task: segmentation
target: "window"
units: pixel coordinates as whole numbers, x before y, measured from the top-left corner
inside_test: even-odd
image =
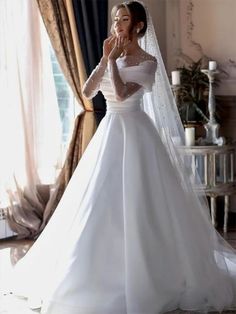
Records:
[[[61,152],[62,156],[61,157],[61,162],[65,161],[64,160],[66,151],[72,134],[74,123],[76,116],[83,111],[82,107],[78,103],[74,96],[72,91],[63,74],[52,47],[50,47],[51,59],[52,66],[55,85],[56,87],[56,91],[62,126],[62,133]]]

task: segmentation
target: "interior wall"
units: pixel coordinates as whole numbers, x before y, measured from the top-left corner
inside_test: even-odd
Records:
[[[236,95],[235,87],[236,85],[236,46],[233,37],[233,30],[235,29],[236,9],[236,0],[166,0],[166,22],[167,39],[166,43],[167,51],[167,67],[169,72],[178,66],[187,63],[191,60],[197,61],[200,57],[207,56],[212,60],[216,60],[219,67],[227,73],[227,75],[221,75],[222,82],[216,90],[216,94],[221,95]]]
[[[192,61],[196,61],[202,57],[207,57],[212,60],[216,60],[219,68],[228,74],[217,75],[221,80],[218,87],[214,89],[217,100],[218,110],[220,117],[220,134],[225,137],[230,139],[236,141],[236,51],[236,46],[233,37],[233,33],[236,16],[236,0],[166,0],[166,33],[167,71],[169,73],[177,67]]]
[[[206,57],[217,62],[219,68],[228,74],[218,76],[221,80],[219,87],[215,88],[215,92],[218,111],[220,116],[220,135],[225,137],[230,141],[236,142],[236,47],[234,39],[234,34],[236,14],[236,0],[166,0],[166,31],[167,71],[169,73],[177,67],[192,61],[196,61],[202,57]],[[236,196],[230,198],[230,210],[236,212]]]

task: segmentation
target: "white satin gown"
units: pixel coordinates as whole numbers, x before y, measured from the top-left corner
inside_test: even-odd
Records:
[[[140,105],[143,94],[149,91],[153,83],[155,66],[153,61],[145,61],[138,65],[122,68],[122,63],[118,62],[121,79],[125,82],[136,82],[143,87],[122,102],[116,100],[109,76],[109,70],[106,71],[100,85],[107,102],[107,112],[79,163],[55,212],[42,234],[27,254],[16,266],[14,277],[14,293],[40,296],[43,302],[41,313],[52,314],[158,314],[179,308],[200,311],[220,310],[234,306],[236,302],[236,268],[234,251],[222,241],[222,252],[220,249],[219,238],[211,224],[208,214],[202,212],[195,204],[190,202],[171,163],[165,148],[151,119],[142,110]]]

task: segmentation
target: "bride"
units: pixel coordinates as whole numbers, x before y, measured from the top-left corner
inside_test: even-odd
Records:
[[[38,296],[42,301],[41,313],[54,314],[157,314],[178,309],[192,310],[201,312],[220,311],[236,306],[236,254],[211,225],[204,197],[196,194],[193,190],[191,168],[185,165],[178,151],[183,134],[183,130],[173,98],[163,64],[150,15],[144,5],[137,1],[131,1],[115,6],[112,11],[113,23],[111,36],[104,42],[103,57],[85,84],[83,92],[86,97],[91,98],[100,90],[105,96],[107,104],[107,112],[85,152],[54,214],[39,238],[23,259],[19,261],[13,273],[14,286],[10,288],[15,294],[31,297]]]

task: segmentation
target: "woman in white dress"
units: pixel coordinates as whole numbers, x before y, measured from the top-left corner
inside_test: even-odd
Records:
[[[140,38],[145,38],[152,28],[151,19],[143,5],[135,0],[116,6],[112,12],[113,18],[112,35],[104,42],[103,57],[85,84],[83,92],[89,99],[101,90],[107,100],[107,112],[85,152],[56,210],[44,231],[23,259],[17,264],[14,274],[14,293],[23,295],[40,297],[42,301],[41,313],[52,314],[159,314],[179,308],[207,313],[212,310],[221,311],[236,305],[236,279],[235,252],[219,235],[212,226],[205,206],[190,187],[191,183],[184,168],[179,169],[180,162],[172,141],[167,137],[170,131],[165,128],[166,120],[171,121],[170,130],[179,120],[170,103],[166,103],[168,85],[164,88],[161,73],[165,75],[159,53],[152,55],[143,50],[139,45]],[[153,87],[158,89],[157,98],[150,102],[145,113],[143,100],[153,94]],[[152,120],[147,112],[151,112],[156,100],[159,117]],[[156,42],[155,34],[152,30],[152,39]],[[167,112],[167,120],[162,112]],[[158,133],[158,120],[161,125]]]

